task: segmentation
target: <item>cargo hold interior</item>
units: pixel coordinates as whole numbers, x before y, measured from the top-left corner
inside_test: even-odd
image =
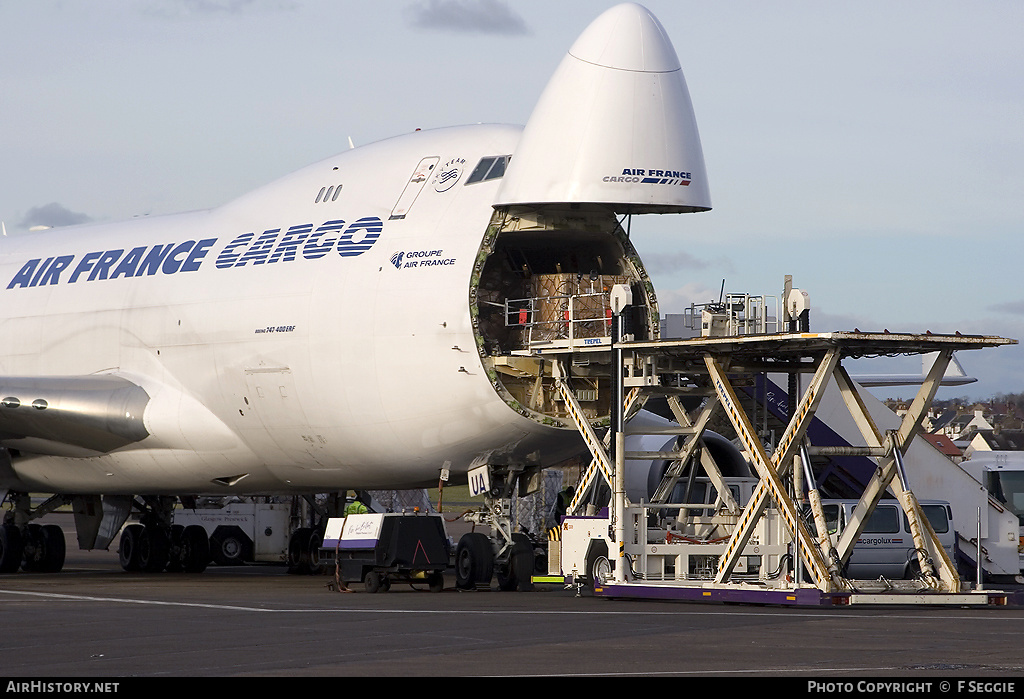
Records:
[[[607,418],[610,405],[610,351],[578,352],[579,348],[599,348],[610,343],[612,320],[609,297],[613,284],[627,284],[632,290],[633,304],[625,313],[624,335],[639,340],[657,339],[659,317],[653,287],[616,214],[604,205],[576,205],[498,208],[494,214],[476,262],[470,293],[478,349],[496,391],[517,411],[539,421],[570,426],[563,402],[559,398],[552,375],[552,359],[530,355],[533,349],[566,349],[563,362],[573,390],[587,418],[594,422]]]

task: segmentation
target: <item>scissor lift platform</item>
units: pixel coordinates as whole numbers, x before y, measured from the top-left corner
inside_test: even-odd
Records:
[[[954,351],[990,348],[1017,342],[1001,337],[954,334],[867,332],[789,333],[616,343],[624,359],[623,389],[632,389],[623,401],[625,413],[637,410],[649,396],[664,395],[679,424],[677,452],[609,453],[609,437],[600,440],[576,403],[573,393],[557,366],[572,361],[575,355],[608,348],[576,348],[570,355],[560,348],[532,348],[529,353],[555,362],[560,394],[593,456],[568,512],[578,514],[589,485],[601,477],[607,481],[613,493],[608,531],[619,533],[607,537],[608,560],[595,568],[592,555],[585,564],[571,563],[562,555],[553,556],[567,582],[582,573],[599,597],[816,606],[871,604],[933,604],[963,606],[1021,604],[1020,594],[991,590],[966,591],[954,565],[936,537],[906,479],[902,458],[915,438]],[[647,578],[646,559],[651,556],[646,531],[647,512],[673,506],[667,500],[691,458],[698,454],[704,432],[712,418],[726,416],[759,478],[746,506],[735,509],[735,524],[724,548],[718,545],[714,575],[688,579],[687,569]],[[829,532],[812,478],[808,498],[813,521],[805,521],[782,479],[810,462],[807,430],[829,382],[834,381],[865,445],[845,448],[847,454],[871,458],[878,464],[845,529],[835,540]],[[888,489],[895,495],[910,524],[921,574],[915,584],[878,589],[869,581],[850,581],[841,572],[871,513]],[[882,433],[868,412],[857,386],[841,364],[847,358],[933,353],[937,356],[898,429]],[[770,373],[809,375],[798,401],[790,407],[788,423],[769,455],[746,412],[736,386],[751,384],[754,375]],[[750,550],[751,538],[769,509],[801,564],[795,583],[740,580],[734,573]],[[622,483],[625,459],[664,459],[671,464],[650,503],[627,503]],[[722,493],[721,474],[704,449],[699,462]],[[706,397],[701,408],[688,415],[679,399],[687,395]],[[615,439],[621,445],[629,428]],[[633,565],[644,556],[639,572]]]
[[[601,597],[695,602],[806,607],[909,605],[951,606],[962,607],[1017,606],[1024,604],[1024,591],[979,590],[959,593],[923,592],[900,592],[878,593],[844,591],[824,592],[813,586],[787,589],[769,589],[740,583],[723,585],[698,585],[655,583],[638,584],[634,582],[620,585],[606,583],[595,589],[595,595]]]

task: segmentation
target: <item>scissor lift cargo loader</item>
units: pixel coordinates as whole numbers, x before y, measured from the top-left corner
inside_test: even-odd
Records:
[[[967,590],[923,513],[903,469],[903,458],[922,421],[954,351],[994,347],[1015,342],[1001,337],[923,334],[865,333],[793,333],[617,343],[626,367],[622,380],[625,412],[635,411],[652,395],[666,395],[679,427],[658,429],[660,434],[678,434],[677,450],[668,452],[624,452],[624,435],[617,435],[615,454],[609,453],[609,434],[602,441],[583,415],[559,365],[572,360],[557,349],[532,351],[554,362],[560,393],[593,457],[553,545],[559,550],[549,557],[559,568],[548,573],[572,581],[585,580],[602,596],[798,604],[907,603],[1004,604],[1013,597],[1000,591]],[[878,463],[846,527],[836,539],[829,531],[809,467],[812,455],[828,455],[837,446],[809,444],[807,430],[829,382],[834,381],[863,439],[863,446],[842,447],[844,455],[866,456]],[[920,577],[911,581],[856,581],[845,578],[842,570],[872,511],[888,490],[893,493],[910,524]],[[858,387],[841,364],[843,359],[868,356],[936,353],[934,363],[898,429],[882,432],[871,418]],[[750,385],[756,375],[782,373],[809,377],[780,437],[769,454],[744,407],[745,399],[736,387]],[[731,498],[729,485],[701,441],[709,423],[724,416],[757,474],[756,486],[742,506]],[[686,514],[697,504],[668,502],[689,461],[697,460],[720,495],[713,521],[703,522]],[[671,462],[651,502],[627,503],[623,483],[624,461],[658,458]],[[679,522],[721,526],[729,533],[714,540],[648,526],[650,512],[680,511]],[[598,478],[607,482],[613,493],[608,513],[583,513],[583,499]],[[799,508],[785,479],[807,472],[807,507]],[[683,409],[680,397],[702,396],[703,405],[691,414]],[[771,576],[787,556],[798,562],[785,575]]]

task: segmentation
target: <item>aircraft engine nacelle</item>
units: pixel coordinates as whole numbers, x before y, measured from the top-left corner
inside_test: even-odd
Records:
[[[631,502],[650,501],[656,491],[671,462],[667,460],[627,460],[625,464],[626,478],[626,495]],[[704,444],[724,477],[751,477],[751,469],[742,452],[728,438],[706,429],[702,436]],[[625,451],[670,451],[676,449],[676,437],[667,438],[663,435],[648,435],[636,434],[626,436]],[[677,484],[668,502],[682,502],[685,487],[684,477]],[[670,424],[656,415],[643,411],[633,420],[640,419],[648,423]]]
[[[144,439],[149,435],[143,420],[143,414],[150,400],[148,393],[141,387],[123,378],[109,375],[96,375],[80,377],[6,377],[0,380],[0,441],[9,446],[22,447],[24,439],[36,452],[80,456],[107,452]]]

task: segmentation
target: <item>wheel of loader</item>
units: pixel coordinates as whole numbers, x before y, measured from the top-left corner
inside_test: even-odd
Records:
[[[611,571],[611,565],[608,556],[608,548],[607,543],[603,540],[592,540],[586,556],[587,567],[586,572],[588,582],[592,590],[601,585],[601,575],[610,575]]]
[[[604,556],[598,556],[595,560],[592,569],[593,588],[599,587],[611,579],[612,573],[612,569],[610,561]]]

